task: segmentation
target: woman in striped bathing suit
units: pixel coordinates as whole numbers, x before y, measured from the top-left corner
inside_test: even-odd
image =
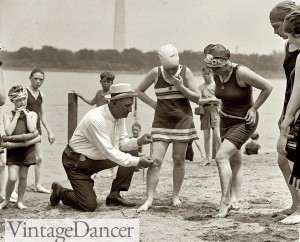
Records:
[[[181,202],[179,198],[179,192],[184,178],[185,170],[185,157],[188,143],[194,140],[198,139],[193,119],[193,115],[189,100],[198,104],[199,96],[193,75],[190,69],[185,66],[179,64],[179,58],[177,50],[172,44],[162,46],[158,51],[158,55],[162,66],[153,68],[146,76],[136,89],[141,100],[155,109],[155,113],[151,133],[153,137],[153,142],[151,148],[151,156],[154,162],[152,166],[148,168],[147,177],[147,196],[146,200],[139,210],[147,210],[152,206],[155,189],[158,183],[160,170],[165,154],[170,143],[173,143],[173,152],[172,156],[174,165],[173,172],[173,193],[172,198],[174,207],[181,207]],[[157,101],[152,100],[145,92],[153,83]]]

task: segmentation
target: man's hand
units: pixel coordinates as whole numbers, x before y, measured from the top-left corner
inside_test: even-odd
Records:
[[[146,133],[146,135],[145,133],[142,137],[138,138],[137,142],[139,146],[146,144],[152,143],[153,142],[153,138],[151,134]]]
[[[153,164],[153,161],[150,157],[146,156],[142,156],[139,161],[138,166],[139,167],[147,168]]]

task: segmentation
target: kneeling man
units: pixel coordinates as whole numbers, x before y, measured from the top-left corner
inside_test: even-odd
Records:
[[[139,138],[129,138],[125,124],[125,119],[132,110],[133,98],[138,95],[133,90],[130,84],[122,83],[111,85],[111,96],[108,104],[93,109],[88,112],[79,123],[62,155],[62,162],[73,190],[62,187],[59,183],[55,182],[51,185],[52,191],[50,201],[52,206],[57,206],[61,200],[63,204],[79,210],[93,212],[97,206],[96,195],[93,187],[95,182],[90,176],[102,170],[118,166],[116,177],[113,181],[110,194],[106,197],[106,205],[111,206],[124,206],[128,207],[135,206],[135,204],[127,201],[120,196],[120,191],[128,191],[134,171],[136,166],[147,168],[153,163],[152,159],[145,156],[139,157],[135,157],[127,153],[121,152],[137,149],[139,146],[153,142],[151,134],[145,134]]]

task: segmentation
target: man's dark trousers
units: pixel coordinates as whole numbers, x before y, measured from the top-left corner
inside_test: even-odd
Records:
[[[62,201],[64,205],[67,205],[83,211],[89,211],[91,212],[95,210],[97,206],[96,196],[95,192],[93,188],[94,184],[94,180],[90,177],[95,173],[113,167],[118,166],[118,164],[109,160],[92,160],[86,157],[75,152],[68,146],[67,146],[63,153],[62,157],[62,161],[63,165],[73,189],[61,188],[59,194]],[[135,168],[136,167],[127,167],[119,166],[117,172],[116,177],[113,181],[111,191],[127,191],[130,185]]]

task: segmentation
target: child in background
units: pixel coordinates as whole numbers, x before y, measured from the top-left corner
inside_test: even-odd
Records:
[[[132,128],[132,138],[139,138],[139,135],[141,131],[141,126],[138,122],[134,122],[136,123],[133,123]],[[134,150],[127,152],[129,153],[133,156],[138,156],[136,157],[142,156],[144,155],[142,150],[142,146],[138,146],[140,147],[136,150]],[[136,167],[135,170],[135,172],[138,172],[139,170],[140,169]]]
[[[35,143],[40,141],[40,137],[36,130],[37,116],[35,112],[26,110],[27,100],[27,90],[20,85],[12,87],[9,91],[9,97],[15,107],[11,112],[5,113],[3,117],[5,133],[7,136],[11,136],[29,134],[33,134],[36,132],[36,136],[32,140],[33,142],[29,145],[24,142],[16,143],[20,147],[11,148],[7,148],[7,160],[6,164],[8,167],[8,177],[6,185],[6,193],[5,199],[0,205],[0,209],[4,208],[9,204],[11,195],[14,190],[16,181],[19,180],[18,185],[18,194],[17,207],[20,209],[28,208],[23,204],[23,200],[27,184],[27,180],[28,170],[30,166],[36,164],[35,147]]]
[[[216,153],[219,148],[221,143],[220,132],[220,117],[219,113],[220,107],[220,101],[215,96],[215,90],[216,86],[213,77],[212,69],[208,67],[204,67],[202,70],[202,74],[204,81],[198,88],[200,94],[201,100],[199,104],[202,106],[202,113],[200,114],[200,118],[201,124],[200,128],[203,132],[204,138],[205,160],[203,165],[205,166],[210,165],[212,161],[215,157]]]
[[[251,140],[250,142],[246,144],[244,154],[250,155],[254,154],[258,154],[258,151],[261,147],[258,143],[257,141],[259,137],[259,134],[256,132],[254,132],[251,136]]]
[[[51,145],[55,140],[55,138],[47,122],[43,106],[44,95],[39,89],[42,85],[44,81],[44,77],[45,75],[43,71],[39,69],[34,69],[31,73],[29,77],[30,83],[31,83],[29,87],[27,87],[28,96],[27,103],[27,110],[37,113],[37,122],[36,127],[40,135],[42,135],[41,122],[46,130],[48,134],[48,140]],[[41,181],[41,169],[42,157],[41,142],[37,142],[35,146],[36,158],[36,165],[34,166],[35,170],[35,185],[34,190],[35,192],[46,193],[50,194],[50,191],[42,186]]]
[[[83,101],[90,105],[95,105],[96,103],[96,107],[98,107],[107,103],[108,103],[107,98],[106,100],[105,96],[110,93],[110,88],[113,83],[115,76],[114,74],[108,71],[105,71],[100,74],[100,82],[102,89],[98,90],[96,94],[93,99],[89,100],[84,97],[79,93],[77,91],[73,90],[74,94],[81,98]],[[115,173],[114,168],[110,168],[103,171],[101,175],[103,177],[112,177]],[[96,178],[97,173],[93,175],[93,178]]]
[[[139,138],[139,135],[141,131],[141,127],[140,123],[136,122],[132,125],[132,138]],[[138,150],[137,148],[138,154],[137,156],[141,156],[143,155],[142,146],[139,146]]]
[[[110,91],[110,87],[113,83],[115,76],[115,75],[108,71],[105,71],[100,74],[100,83],[102,87],[102,91],[101,89],[97,91],[97,92],[93,99],[89,100],[82,96],[81,94],[74,90],[74,94],[81,98],[83,101],[90,105],[95,105],[96,103],[96,107],[98,107],[107,103],[108,102],[106,98],[105,97]]]

